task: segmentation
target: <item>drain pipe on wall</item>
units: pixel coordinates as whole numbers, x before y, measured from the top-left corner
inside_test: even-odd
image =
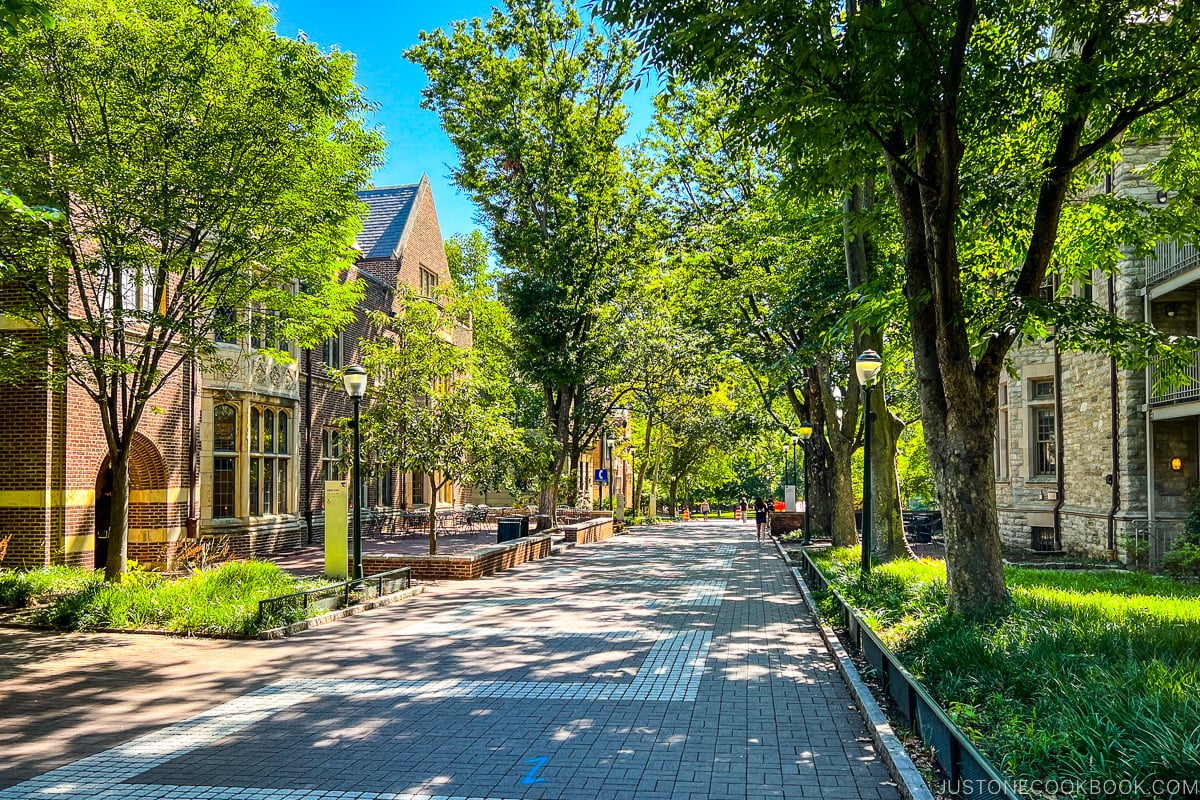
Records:
[[[303,455],[302,461],[305,516],[306,524],[306,544],[312,545],[314,539],[311,482],[312,484],[311,465],[311,425],[312,419],[311,398],[312,382],[311,349],[306,347],[304,355],[305,380],[303,405],[304,411]]]
[[[1060,349],[1056,339],[1054,343],[1053,365],[1054,371],[1055,403],[1055,415],[1056,419],[1055,432],[1056,462],[1056,498],[1053,510],[1053,518],[1055,545],[1057,549],[1062,550],[1061,513],[1064,503],[1065,475],[1063,460],[1064,448],[1062,388],[1062,366]]]
[[[1115,357],[1109,359],[1111,452],[1112,464],[1108,482],[1111,488],[1111,503],[1107,518],[1107,537],[1106,560],[1113,563],[1117,559],[1115,518],[1120,506],[1120,454],[1117,370]],[[1116,316],[1115,289],[1115,280],[1111,272],[1107,281],[1108,309],[1111,316]]]

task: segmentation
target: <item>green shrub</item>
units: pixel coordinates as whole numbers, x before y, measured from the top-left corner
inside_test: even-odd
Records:
[[[1200,577],[1200,484],[1189,493],[1189,502],[1190,512],[1185,524],[1184,534],[1164,557],[1163,566],[1164,570],[1173,575],[1181,577]]]
[[[96,571],[64,566],[51,566],[30,570],[0,570],[0,607],[22,607],[35,600],[49,596],[81,591],[90,585],[102,581],[103,577],[102,573]]]
[[[260,630],[256,619],[259,600],[292,593],[312,586],[315,582],[300,582],[270,562],[232,562],[200,571],[182,579],[165,580],[154,573],[130,571],[119,584],[92,583],[82,590],[61,598],[37,614],[37,622],[64,629],[83,630],[102,628],[156,628],[182,633],[223,634],[251,634]],[[263,624],[268,627],[278,621],[270,620]]]
[[[846,600],[856,607],[995,764],[1014,778],[1090,780],[1175,780],[1200,776],[1200,587],[1138,572],[1007,569],[1006,574],[1013,602],[1005,611],[983,620],[969,620],[949,614],[945,607],[944,564],[930,561],[895,562],[877,567],[866,582],[859,579],[856,550],[835,550],[813,555]]]
[[[1185,541],[1177,543],[1164,557],[1163,568],[1170,574],[1182,577],[1200,577],[1200,545]]]

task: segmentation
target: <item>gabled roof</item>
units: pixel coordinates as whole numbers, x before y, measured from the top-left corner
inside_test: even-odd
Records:
[[[413,215],[421,184],[428,180],[424,176],[419,183],[400,186],[375,188],[358,192],[359,199],[368,205],[369,209],[363,227],[356,240],[356,247],[365,259],[382,259],[397,258],[410,220]]]

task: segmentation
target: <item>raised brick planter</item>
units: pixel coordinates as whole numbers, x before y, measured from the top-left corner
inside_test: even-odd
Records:
[[[404,567],[411,567],[413,580],[471,580],[494,574],[526,562],[548,557],[551,553],[551,533],[536,534],[514,541],[478,548],[467,553],[425,556],[403,555],[388,556],[364,554],[363,560],[364,574],[369,575]]]
[[[604,516],[560,527],[564,535],[564,541],[578,545],[602,541],[614,537],[613,519],[609,516]]]
[[[771,517],[771,534],[778,536],[785,536],[803,531],[805,512],[772,512]]]

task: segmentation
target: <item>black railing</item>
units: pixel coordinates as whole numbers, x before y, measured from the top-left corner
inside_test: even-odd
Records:
[[[809,585],[817,592],[828,592],[836,601],[837,624],[846,630],[849,646],[860,654],[875,672],[884,692],[891,698],[895,712],[932,752],[947,777],[950,790],[960,795],[999,800],[1022,800],[1009,783],[972,743],[969,738],[929,694],[916,678],[907,671],[896,655],[885,646],[874,631],[832,586],[805,551],[799,567]]]
[[[349,581],[259,601],[257,623],[261,626],[265,620],[271,620],[279,624],[289,624],[309,617],[312,609],[333,610],[375,598],[411,588],[411,568],[404,567],[397,569],[370,575],[359,581]]]

